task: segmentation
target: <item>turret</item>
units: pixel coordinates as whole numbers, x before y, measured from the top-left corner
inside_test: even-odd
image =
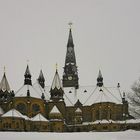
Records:
[[[98,87],[102,87],[103,85],[103,79],[100,69],[99,72],[97,79],[97,85]]]
[[[51,100],[58,101],[61,99],[63,99],[63,95],[64,93],[60,78],[58,73],[57,68],[55,74],[55,75],[53,80],[50,92],[51,94]]]
[[[13,96],[14,98],[14,91],[11,91],[8,81],[6,76],[5,69],[4,67],[4,72],[3,77],[0,83],[0,102],[4,102],[10,100]]]
[[[38,80],[39,83],[42,88],[46,87],[45,86],[45,80],[42,70],[40,70],[40,74],[37,80]]]
[[[26,70],[24,76],[25,77],[24,81],[24,85],[32,85],[31,76],[30,69],[29,71],[29,66],[27,64]]]

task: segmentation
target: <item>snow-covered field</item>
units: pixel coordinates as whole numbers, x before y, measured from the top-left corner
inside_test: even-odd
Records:
[[[127,130],[129,131],[119,132],[91,132],[85,133],[87,132],[79,133],[48,133],[46,132],[42,133],[32,132],[34,133],[28,132],[0,132],[0,140],[140,140],[140,131]]]

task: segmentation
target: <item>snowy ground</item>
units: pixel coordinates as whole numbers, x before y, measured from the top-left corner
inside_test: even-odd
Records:
[[[99,132],[77,133],[46,133],[39,133],[33,132],[35,133],[27,132],[0,132],[0,140],[140,140],[140,131],[139,131],[127,130],[129,131],[121,132]]]

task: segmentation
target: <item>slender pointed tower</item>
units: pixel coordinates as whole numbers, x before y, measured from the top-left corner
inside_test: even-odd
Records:
[[[61,98],[63,101],[63,95],[64,93],[61,81],[58,73],[57,68],[55,74],[55,75],[53,80],[50,92],[51,94],[51,99],[55,101],[59,101]]]
[[[102,87],[103,85],[103,77],[100,69],[99,72],[97,79],[97,85],[98,87]]]
[[[4,72],[3,77],[0,83],[0,102],[8,101],[13,97],[14,93],[15,92],[11,91],[8,81],[6,76],[5,69],[4,67]]]
[[[63,87],[75,87],[77,89],[79,86],[79,82],[78,84],[79,79],[78,76],[78,72],[76,63],[76,59],[75,55],[74,46],[73,40],[71,27],[71,23],[70,23],[69,38],[68,36],[67,50],[66,54],[65,63],[63,77]]]
[[[31,76],[30,69],[29,71],[29,66],[27,64],[26,70],[24,76],[25,77],[24,81],[24,85],[32,85]]]
[[[46,87],[45,86],[45,80],[42,70],[40,70],[40,74],[37,80],[38,80],[39,83],[42,88]]]

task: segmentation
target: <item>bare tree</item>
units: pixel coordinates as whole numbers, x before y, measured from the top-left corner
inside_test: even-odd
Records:
[[[140,77],[137,81],[136,80],[132,86],[131,90],[132,91],[128,93],[128,98],[130,105],[129,103],[130,107],[130,111],[133,116],[137,118],[140,118]]]

